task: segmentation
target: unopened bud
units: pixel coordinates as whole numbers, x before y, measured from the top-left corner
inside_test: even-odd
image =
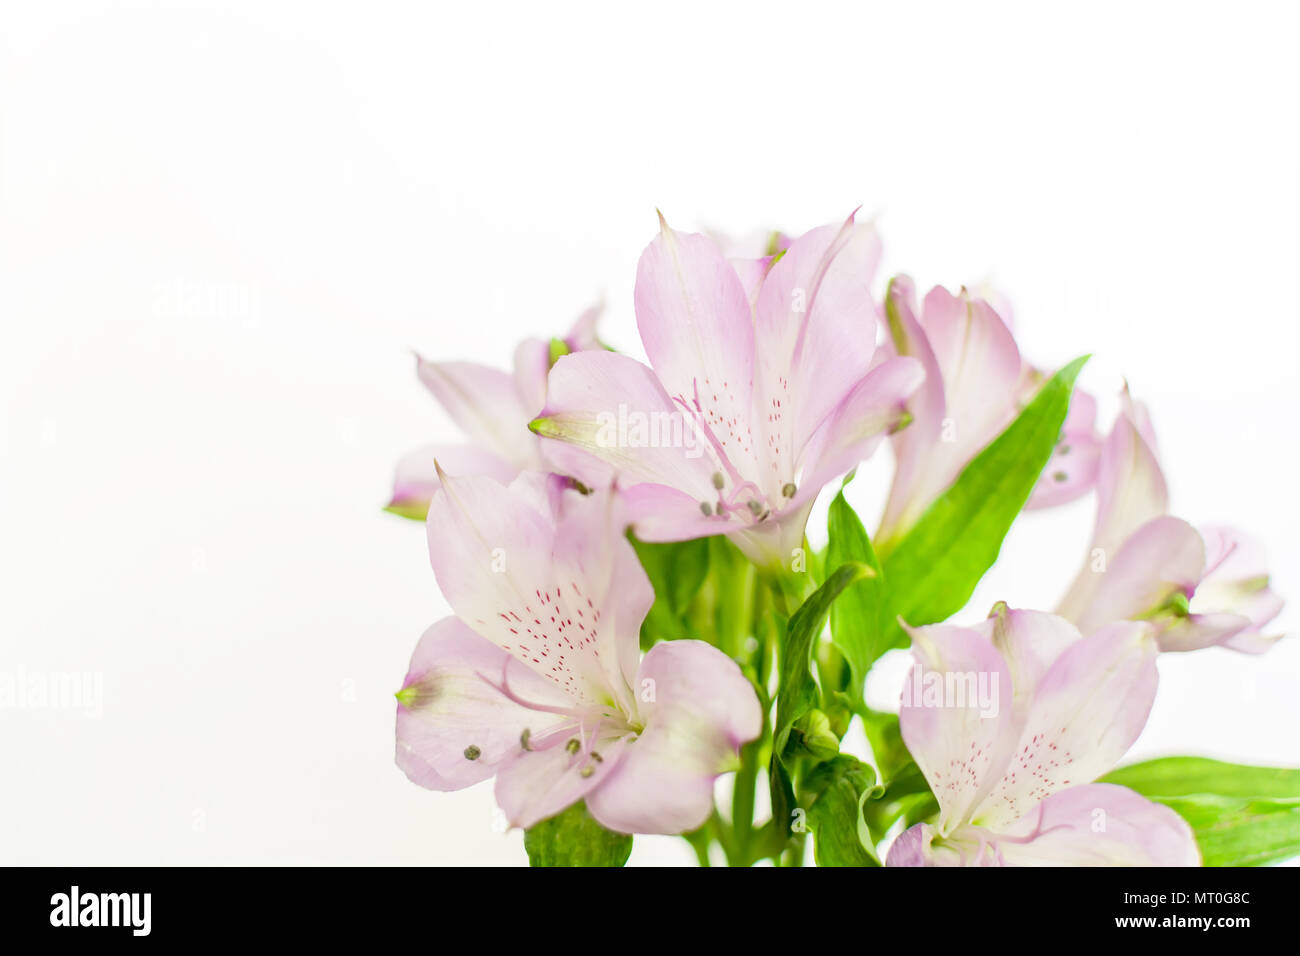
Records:
[[[814,709],[797,721],[795,727],[801,736],[803,746],[818,760],[823,761],[831,759],[839,753],[839,740],[833,731],[827,715],[820,710]]]

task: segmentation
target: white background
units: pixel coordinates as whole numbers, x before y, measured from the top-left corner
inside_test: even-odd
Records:
[[[1154,413],[1177,512],[1195,522],[1232,521],[1265,539],[1279,590],[1300,596],[1294,445],[1300,146],[1295,119],[1297,22],[1282,7],[1089,4],[1070,14],[1046,5],[659,3],[640,4],[5,3],[0,21],[0,448],[0,670],[102,672],[103,717],[58,710],[0,710],[0,862],[37,863],[522,862],[519,835],[493,834],[489,789],[440,795],[410,785],[392,763],[393,697],[421,629],[443,614],[419,527],[381,513],[395,460],[413,445],[456,439],[454,427],[415,382],[410,350],[506,365],[520,336],[555,334],[601,293],[609,304],[604,336],[637,352],[630,296],[637,254],[654,233],[656,205],[680,228],[804,230],[863,206],[885,236],[887,271],[908,270],[924,286],[992,279],[1013,298],[1022,348],[1044,366],[1094,351],[1083,383],[1108,401],[1125,375]],[[1137,753],[1191,752],[1300,765],[1300,642],[1256,660],[1216,650],[1161,661],[1162,691]],[[1050,607],[1084,554],[1092,501],[1022,521],[967,613],[979,617],[996,598]],[[682,842],[639,838],[634,862],[687,861]],[[854,489],[864,507],[889,474],[883,454]]]

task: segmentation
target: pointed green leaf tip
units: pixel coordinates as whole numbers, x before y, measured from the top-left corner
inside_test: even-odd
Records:
[[[853,673],[850,696],[860,704],[863,684],[872,665],[885,651],[904,642],[904,636],[899,632],[887,600],[884,577],[879,574],[880,567],[867,532],[841,491],[832,502],[828,515],[828,546],[826,554],[826,567],[837,567],[854,561],[870,567],[872,574],[848,587],[830,608],[830,624],[832,640],[845,656]]]

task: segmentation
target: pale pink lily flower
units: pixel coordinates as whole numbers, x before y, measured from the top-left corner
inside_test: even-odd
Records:
[[[527,432],[527,424],[545,404],[548,371],[558,355],[602,347],[595,333],[602,307],[595,306],[582,313],[562,340],[527,339],[516,347],[512,372],[465,361],[433,362],[417,355],[417,376],[466,435],[468,442],[460,445],[427,445],[406,454],[397,465],[392,496],[385,509],[406,517],[423,519],[436,486],[435,460],[454,475],[482,474],[507,483],[523,471],[545,471],[536,436]]]
[[[434,790],[455,790],[494,776],[497,801],[511,826],[528,827],[582,799],[600,824],[619,832],[680,833],[702,826],[712,810],[714,778],[737,766],[738,747],[761,734],[762,718],[756,693],[735,662],[707,643],[687,639],[657,644],[642,658],[638,630],[655,597],[649,581],[624,535],[618,496],[603,490],[584,497],[554,476],[525,473],[507,487],[488,477],[450,477],[442,472],[427,515],[430,557],[440,588],[457,616],[436,623],[419,641],[397,700],[397,762],[412,781]]]
[[[1284,602],[1271,590],[1261,547],[1244,534],[1231,528],[1213,527],[1200,530],[1168,513],[1168,493],[1148,413],[1124,391],[1121,410],[1100,454],[1097,487],[1097,515],[1089,554],[1057,611],[1086,632],[1123,619],[1145,619],[1154,622],[1162,651],[1187,651],[1217,645],[1248,653],[1262,653],[1281,636],[1266,636],[1261,631],[1280,611]]]
[[[892,438],[898,466],[876,538],[879,547],[886,550],[912,527],[933,502],[950,486],[973,457],[1014,419],[1024,369],[1020,353],[1009,327],[986,301],[963,290],[956,296],[939,286],[930,290],[918,311],[913,283],[904,275],[891,280],[887,293],[888,347],[901,356],[912,356],[922,363],[926,374],[925,383],[907,403],[913,421]]]
[[[622,354],[586,352],[562,357],[551,371],[546,409],[533,424],[555,469],[591,486],[604,485],[616,475],[637,533],[645,541],[672,541],[726,533],[757,564],[771,569],[788,561],[802,543],[808,513],[822,485],[857,466],[903,418],[903,402],[923,378],[919,362],[897,358],[873,365],[877,332],[870,287],[881,247],[874,227],[850,219],[842,225],[817,228],[793,241],[780,256],[730,261],[710,237],[677,233],[661,221],[661,232],[640,257],[635,289],[636,320],[650,367]]]
[[[914,665],[899,714],[901,734],[940,805],[937,820],[912,826],[895,840],[886,859],[889,866],[1008,865],[1199,865],[1199,854],[1191,829],[1176,813],[1124,787],[1092,782],[1113,768],[1144,727],[1157,687],[1155,639],[1149,623],[1121,622],[1085,637],[1066,620],[1043,612],[1010,610],[1000,604],[989,619],[972,628],[940,624],[912,630]]]
[[[1092,490],[1095,485],[1101,448],[1104,438],[1097,430],[1097,404],[1095,398],[1076,385],[1072,393],[1068,412],[1052,456],[1025,505],[1026,510],[1044,509],[1066,504],[1082,497]],[[1015,330],[1013,306],[1009,298],[989,283],[983,282],[974,287],[975,294],[988,303],[1014,334]],[[1018,391],[1017,412],[1026,405],[1049,376],[1048,372],[1026,361]]]
[[[925,367],[926,382],[907,403],[913,422],[892,438],[898,467],[877,535],[878,547],[886,550],[909,530],[935,500],[949,488],[972,459],[1009,426],[1046,378],[1023,359],[1011,330],[1007,301],[987,288],[977,295],[963,288],[956,296],[938,285],[929,291],[918,310],[914,285],[908,276],[897,276],[888,286],[886,308],[888,331],[886,346],[896,354],[915,357]],[[1090,395],[1076,391],[1055,453],[1026,505],[1032,509],[1068,503],[1088,492],[1094,483],[1100,442],[1094,431],[1096,406]]]

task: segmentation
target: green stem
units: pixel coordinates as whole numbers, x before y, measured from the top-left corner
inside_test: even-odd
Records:
[[[753,833],[753,819],[756,794],[759,755],[763,739],[762,735],[758,740],[744,746],[741,751],[742,764],[736,775],[733,794],[732,811],[733,845],[736,858],[735,865],[749,865],[751,854],[750,846]]]
[[[692,847],[697,857],[698,866],[708,867],[712,865],[709,856],[709,851],[715,838],[718,837],[718,842],[723,843],[717,832],[720,821],[715,810],[708,821],[700,829],[682,835]]]
[[[816,590],[816,582],[810,574],[783,571],[766,577],[775,610],[788,620],[802,604],[806,598]]]
[[[778,865],[785,867],[800,867],[803,865],[804,847],[804,840],[800,838],[797,846],[787,849],[777,861]]]

